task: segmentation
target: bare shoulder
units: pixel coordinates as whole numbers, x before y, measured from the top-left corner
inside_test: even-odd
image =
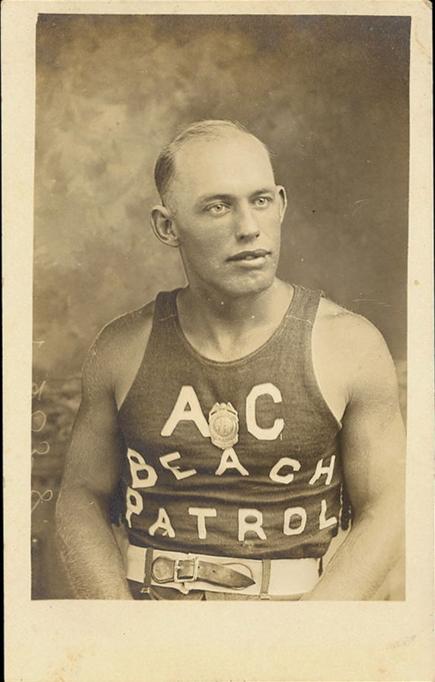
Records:
[[[118,401],[119,397],[132,382],[143,356],[151,332],[155,301],[153,301],[140,308],[126,313],[107,323],[98,334],[89,351],[84,367],[83,377],[89,376],[103,384],[113,392]]]
[[[153,301],[137,309],[133,310],[119,316],[107,323],[98,334],[96,339],[94,345],[100,351],[108,354],[122,352],[126,345],[129,347],[144,338],[150,332],[152,323],[155,301]]]
[[[323,333],[331,335],[331,339],[336,342],[340,342],[346,346],[357,342],[357,346],[366,347],[366,343],[373,344],[386,344],[382,335],[375,325],[366,318],[345,308],[326,298],[322,297],[320,300],[317,318],[316,322],[319,328]]]
[[[316,345],[323,362],[328,363],[343,379],[343,387],[346,391],[349,398],[356,393],[368,386],[374,388],[376,384],[382,383],[385,388],[392,391],[396,385],[396,378],[394,365],[386,343],[380,331],[366,318],[342,307],[327,298],[321,298],[316,323]]]

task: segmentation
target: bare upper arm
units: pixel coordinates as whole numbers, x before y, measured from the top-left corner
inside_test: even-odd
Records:
[[[82,399],[73,429],[70,446],[66,455],[62,487],[83,487],[96,494],[108,496],[114,491],[119,477],[119,469],[124,446],[117,424],[116,409],[110,375],[110,367],[105,356],[101,339],[97,339],[88,354],[83,368],[82,379]]]
[[[347,405],[344,413],[341,437],[341,449],[345,478],[355,517],[380,503],[386,505],[390,500],[391,512],[399,517],[397,505],[404,502],[404,475],[405,443],[404,428],[399,405],[398,385],[394,363],[382,335],[372,324],[362,317],[350,314],[345,323],[344,337],[350,360],[347,369]]]
[[[125,444],[117,422],[118,407],[133,381],[144,351],[149,333],[152,316],[152,305],[125,315],[108,324],[97,337],[88,353],[83,367],[82,380],[82,399],[73,430],[70,446],[66,456],[62,487],[81,486],[100,496],[110,496],[114,491],[119,480],[121,463],[125,450]]]
[[[383,500],[390,499],[393,505],[403,503],[404,493],[405,434],[399,405],[397,380],[393,362],[384,340],[378,331],[370,325],[360,332],[360,344],[355,355],[354,373],[351,378],[350,399],[345,413],[341,438],[345,477],[353,506],[357,513]],[[399,510],[396,506],[391,512],[398,514]]]
[[[342,415],[341,452],[346,484],[355,515],[381,500],[403,498],[404,470],[404,430],[399,406],[398,389],[395,367],[387,346],[380,332],[366,319],[344,309],[325,299],[321,304],[316,340],[317,354],[317,372],[327,400]]]

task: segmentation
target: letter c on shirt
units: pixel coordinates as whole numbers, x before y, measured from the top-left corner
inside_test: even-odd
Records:
[[[287,457],[283,457],[273,466],[270,472],[269,476],[274,482],[286,484],[290,483],[294,478],[294,473],[280,474],[279,471],[283,468],[289,466],[293,468],[293,470],[298,471],[301,469],[301,463],[297,460]]]
[[[256,402],[258,397],[262,395],[269,395],[272,399],[274,403],[282,403],[282,397],[278,388],[269,382],[254,386],[249,393],[246,399],[246,417],[247,429],[253,436],[259,440],[276,440],[284,428],[284,420],[281,418],[276,418],[272,426],[268,428],[263,428],[258,425],[256,418]]]

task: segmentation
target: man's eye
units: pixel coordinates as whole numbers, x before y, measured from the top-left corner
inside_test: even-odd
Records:
[[[260,196],[262,197],[257,197],[254,202],[256,206],[261,208],[265,207],[269,205],[271,201],[271,198],[266,196]]]
[[[207,211],[213,215],[221,215],[225,213],[228,209],[228,206],[222,203],[218,203],[220,204],[215,204],[207,208]]]

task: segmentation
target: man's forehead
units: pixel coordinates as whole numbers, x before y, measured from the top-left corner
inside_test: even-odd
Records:
[[[268,158],[268,153],[264,144],[252,134],[246,132],[234,130],[226,131],[212,132],[185,140],[181,148],[177,150],[175,158],[182,158],[186,160],[193,156],[200,154],[210,155],[217,154],[222,150],[241,150],[255,152]]]
[[[182,148],[178,150],[175,156],[175,174],[174,181],[178,180],[181,184],[193,179],[205,181],[214,177],[226,176],[230,178],[242,172],[244,175],[259,174],[273,178],[273,172],[268,152],[264,145],[254,136],[244,132],[235,131],[228,133],[199,137],[185,142]]]

